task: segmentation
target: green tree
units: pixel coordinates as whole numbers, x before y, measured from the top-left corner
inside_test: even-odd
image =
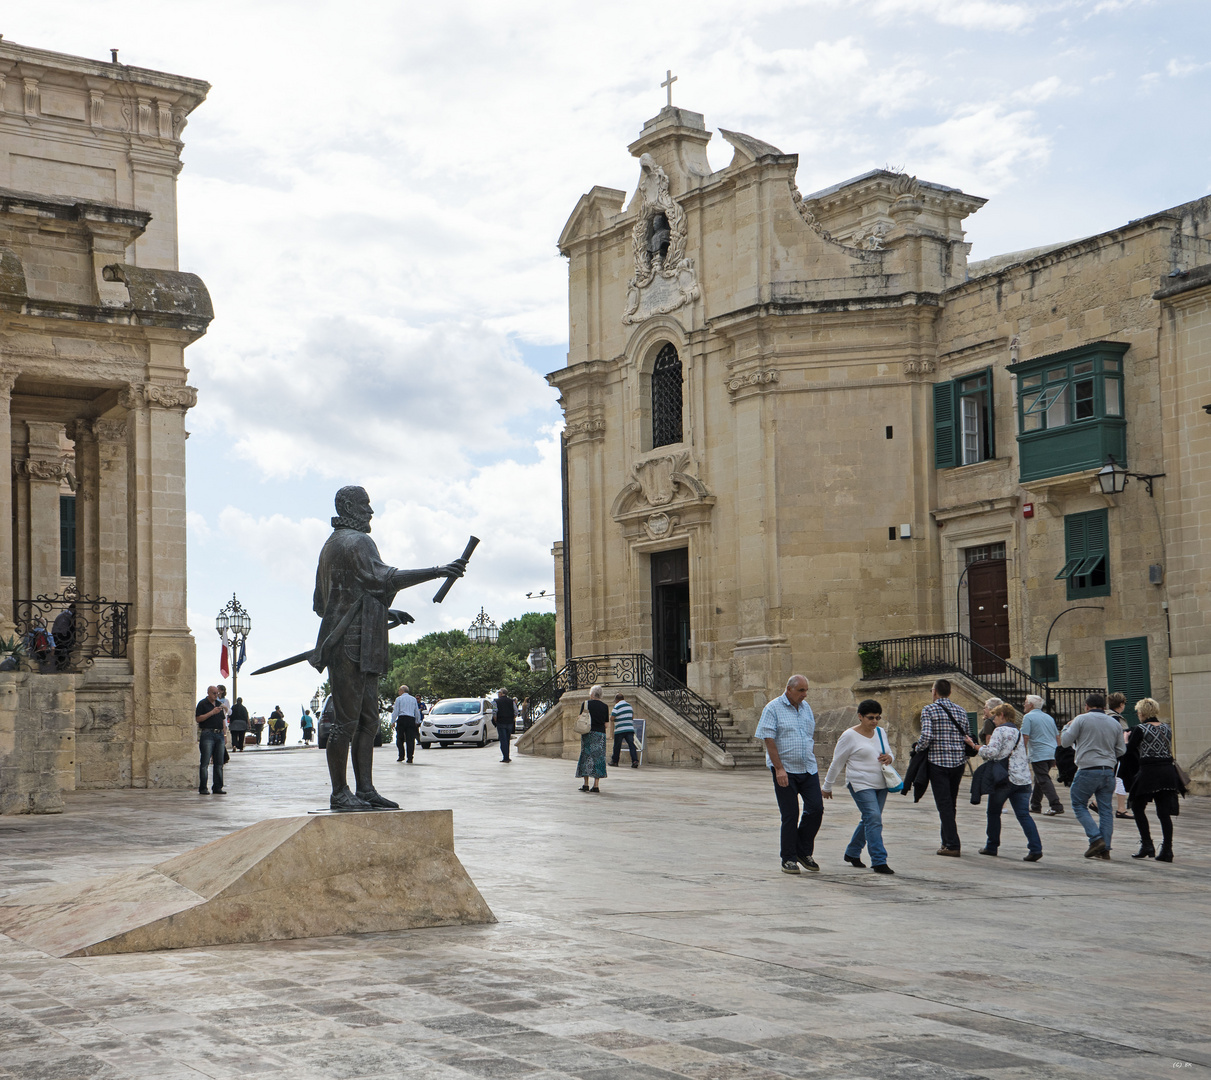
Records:
[[[428,691],[436,697],[482,697],[506,685],[510,675],[516,673],[517,662],[497,646],[469,644],[453,650],[436,649],[427,655],[426,675]]]
[[[516,619],[507,620],[501,628],[497,646],[512,656],[525,662],[531,649],[542,646],[553,657],[555,650],[556,634],[555,613],[529,612]]]

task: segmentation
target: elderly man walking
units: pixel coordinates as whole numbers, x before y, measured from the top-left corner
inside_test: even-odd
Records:
[[[399,685],[397,698],[394,703],[392,711],[392,720],[395,724],[398,755],[397,762],[413,763],[413,758],[416,739],[419,731],[420,713],[418,701],[410,692],[409,685]]]
[[[1118,719],[1106,713],[1106,697],[1098,692],[1086,697],[1087,711],[1066,725],[1060,735],[1060,744],[1074,748],[1077,771],[1071,786],[1071,801],[1074,814],[1086,833],[1090,843],[1084,857],[1109,859],[1114,821],[1115,766],[1126,751]],[[1096,825],[1087,807],[1092,797],[1096,797],[1099,821]]]
[[[801,866],[816,873],[820,868],[813,858],[814,842],[823,818],[823,802],[814,750],[815,717],[805,700],[809,687],[807,677],[794,674],[789,680],[784,694],[769,702],[764,709],[753,737],[764,741],[767,763],[773,776],[775,793],[781,817],[780,852],[782,872],[799,875]]]
[[[1053,717],[1044,710],[1045,700],[1037,695],[1028,695],[1025,699],[1026,712],[1021,722],[1021,733],[1025,743],[1034,783],[1030,804],[1030,812],[1037,813],[1041,812],[1043,797],[1047,798],[1050,806],[1045,816],[1057,816],[1065,811],[1050,775],[1051,768],[1055,765],[1056,750],[1058,743],[1058,731]]]

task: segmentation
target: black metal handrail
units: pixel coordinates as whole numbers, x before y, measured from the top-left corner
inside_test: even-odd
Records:
[[[862,679],[866,681],[899,677],[961,673],[980,686],[1021,710],[1027,695],[1036,695],[1047,701],[1047,711],[1057,719],[1073,717],[1085,711],[1084,699],[1090,693],[1105,693],[1103,688],[1054,687],[1035,679],[1028,673],[961,633],[953,632],[864,642],[859,644],[859,657],[862,667]]]
[[[632,654],[609,654],[573,658],[530,697],[530,706],[523,711],[523,731],[531,726],[568,691],[588,689],[594,685],[611,686],[638,686],[652,691],[669,707],[703,734],[722,750],[726,751],[726,741],[718,721],[716,708],[671,674],[658,666],[645,653]]]
[[[33,599],[17,599],[14,606],[16,632],[25,642],[27,655],[44,671],[77,671],[98,657],[126,658],[131,604],[82,595],[71,585],[61,593],[51,595],[41,594]],[[54,646],[38,647],[38,630],[47,631],[54,639]],[[53,634],[56,621],[67,633]],[[65,611],[71,614],[71,620],[59,619]]]

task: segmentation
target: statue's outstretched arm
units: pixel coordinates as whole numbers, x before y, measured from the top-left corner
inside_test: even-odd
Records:
[[[461,558],[450,563],[440,566],[430,568],[413,570],[404,570],[396,569],[392,571],[391,584],[396,590],[401,590],[423,582],[440,578],[460,577],[464,574],[467,563],[466,559]]]

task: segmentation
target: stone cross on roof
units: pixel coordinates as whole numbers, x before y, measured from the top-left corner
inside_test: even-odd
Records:
[[[678,77],[672,75],[671,69],[666,69],[666,80],[659,85],[663,88],[667,88],[667,106],[671,108],[672,102],[672,83],[677,81]]]

